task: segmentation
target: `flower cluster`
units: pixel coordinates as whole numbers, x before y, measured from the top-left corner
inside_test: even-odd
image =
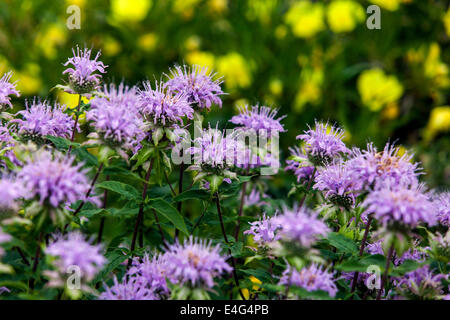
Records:
[[[298,183],[302,180],[307,180],[309,181],[312,177],[314,170],[314,166],[308,165],[309,163],[306,155],[297,147],[293,148],[289,148],[291,155],[286,161],[287,165],[285,168],[286,172],[287,170],[293,171],[294,174],[297,178]]]
[[[278,110],[269,108],[270,107],[256,105],[251,107],[249,110],[249,106],[245,105],[244,107],[240,107],[239,111],[239,115],[233,116],[230,121],[232,123],[240,126],[246,129],[252,129],[257,132],[260,130],[265,130],[269,135],[273,132],[281,133],[286,131],[281,123],[279,122],[287,116],[283,116],[276,118]]]
[[[264,246],[270,243],[279,239],[279,237],[276,232],[283,227],[276,223],[276,217],[268,217],[267,218],[265,214],[260,220],[256,221],[250,223],[250,229],[245,231],[244,234],[249,234],[253,236],[253,240],[260,246]]]
[[[11,83],[10,80],[12,76],[12,72],[9,72],[5,74],[0,78],[0,107],[5,106],[12,108],[12,105],[10,101],[10,95],[14,95],[18,97],[21,96],[19,92],[16,88],[16,83]]]

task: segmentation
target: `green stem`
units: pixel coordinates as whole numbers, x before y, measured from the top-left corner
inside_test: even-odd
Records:
[[[73,142],[75,138],[76,129],[78,124],[80,110],[81,104],[81,94],[79,95],[78,104],[76,110],[75,120],[72,132],[71,139],[70,141]],[[72,149],[72,145],[70,145],[68,150],[68,154],[70,154]]]
[[[389,269],[390,265],[394,250],[394,244],[392,244],[389,250],[387,258],[386,263],[385,271],[383,276],[380,290],[378,292],[376,299],[379,300],[381,299],[381,295],[385,287],[386,282],[387,284]]]

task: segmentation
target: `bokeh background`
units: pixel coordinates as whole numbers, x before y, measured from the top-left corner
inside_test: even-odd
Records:
[[[103,51],[101,60],[110,67],[104,81],[137,84],[142,80],[158,78],[176,63],[198,64],[208,66],[224,77],[226,95],[223,108],[213,110],[208,120],[225,122],[236,112],[236,105],[258,103],[280,108],[280,113],[289,115],[284,121],[287,131],[281,138],[282,157],[288,156],[287,148],[295,144],[295,137],[316,119],[328,120],[345,127],[347,144],[363,147],[370,138],[381,149],[387,141],[395,141],[404,149],[412,150],[429,173],[424,179],[433,187],[449,188],[450,179],[449,135],[450,119],[450,78],[449,73],[450,17],[449,0],[374,0],[368,1],[346,0],[315,1],[249,0],[106,0],[0,0],[0,74],[12,69],[23,97],[14,101],[19,109],[26,98],[37,95],[73,106],[77,100],[76,96],[49,89],[64,81],[62,64],[71,54],[71,48],[78,44]],[[366,26],[366,7],[376,3],[381,9],[381,30],[369,30]],[[68,6],[74,4],[81,8],[81,30],[69,30],[66,25]]]

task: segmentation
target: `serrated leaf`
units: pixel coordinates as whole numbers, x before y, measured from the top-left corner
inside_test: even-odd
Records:
[[[156,199],[149,200],[148,206],[154,209],[161,214],[166,218],[178,229],[184,233],[189,236],[185,223],[183,218],[175,207],[174,207],[168,202],[161,198]]]
[[[119,194],[125,198],[131,200],[136,200],[140,199],[141,196],[139,192],[132,186],[121,182],[115,181],[105,181],[96,185],[96,187],[112,191]]]
[[[359,250],[357,244],[352,240],[348,238],[341,234],[335,233],[337,232],[333,232],[328,235],[328,241],[333,247],[337,248],[340,252],[354,254],[358,253]]]

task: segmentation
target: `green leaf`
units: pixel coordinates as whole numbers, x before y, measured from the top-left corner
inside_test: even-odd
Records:
[[[328,241],[333,247],[337,248],[340,252],[354,254],[358,253],[358,247],[356,243],[352,240],[348,238],[341,234],[335,233],[337,232],[333,232],[328,235]]]
[[[141,165],[147,161],[153,154],[154,152],[154,148],[145,147],[138,151],[138,153],[134,155],[131,159],[132,160],[137,160],[136,164],[134,165],[133,170],[135,170]]]
[[[121,182],[115,181],[105,181],[95,185],[99,188],[100,188],[115,192],[119,194],[127,199],[131,200],[136,200],[140,199],[141,196],[139,192],[132,186]]]
[[[189,236],[183,217],[179,214],[178,210],[174,207],[168,202],[161,198],[156,199],[149,200],[148,206],[156,210],[157,212],[162,214],[166,218],[178,229],[184,233]]]
[[[231,254],[233,257],[237,258],[241,257],[243,248],[243,243],[239,241],[240,242],[235,242],[231,247],[230,246]]]
[[[113,271],[124,261],[128,258],[128,255],[124,253],[122,249],[121,248],[117,248],[113,250],[106,253],[106,258],[108,259],[108,263],[106,267],[98,274],[94,280],[94,283],[104,280],[109,274]]]
[[[57,149],[62,150],[67,150],[72,144],[72,147],[78,147],[81,145],[78,143],[72,142],[69,140],[61,137],[57,137],[49,135],[47,135],[46,138],[47,139],[53,143]]]
[[[175,197],[172,201],[177,202],[194,199],[205,200],[209,200],[211,196],[209,192],[204,189],[192,189],[183,192]]]

